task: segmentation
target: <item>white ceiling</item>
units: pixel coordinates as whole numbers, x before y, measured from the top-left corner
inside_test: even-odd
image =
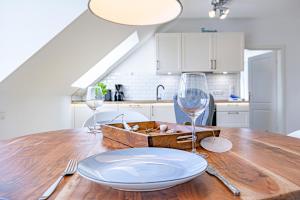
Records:
[[[230,9],[230,14],[227,16],[230,18],[260,18],[268,16],[272,17],[273,15],[280,16],[287,14],[292,14],[293,12],[297,12],[300,8],[300,0],[232,0],[227,4]],[[208,11],[212,8],[211,4],[211,0],[180,0],[183,5],[183,12],[181,16],[183,18],[208,18]]]

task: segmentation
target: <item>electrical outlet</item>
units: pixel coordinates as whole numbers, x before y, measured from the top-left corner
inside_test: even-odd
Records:
[[[5,118],[5,112],[0,112],[0,120],[4,120]]]
[[[212,94],[217,96],[221,96],[224,95],[224,91],[220,90],[216,90],[212,91]]]

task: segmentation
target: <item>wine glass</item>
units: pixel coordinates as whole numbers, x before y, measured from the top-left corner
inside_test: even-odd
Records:
[[[104,100],[104,96],[101,87],[97,86],[90,86],[92,87],[88,87],[87,92],[86,99],[86,103],[88,107],[92,110],[93,110],[93,123],[94,125],[92,130],[88,132],[96,133],[101,131],[97,131],[96,125],[97,127],[96,116],[96,110],[103,105]]]
[[[195,126],[196,120],[205,110],[205,109],[209,103],[209,95],[206,77],[204,73],[183,73],[181,76],[180,83],[178,91],[178,99],[177,97],[178,104],[182,111],[188,115],[191,119],[192,123],[192,153],[197,153],[196,148],[196,141],[197,139],[195,131]]]

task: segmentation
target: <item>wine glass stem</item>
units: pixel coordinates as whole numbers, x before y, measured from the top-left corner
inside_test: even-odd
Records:
[[[192,119],[192,153],[197,153],[196,148],[196,142],[197,138],[195,128],[196,119],[198,118],[194,117]]]
[[[96,131],[96,110],[97,109],[93,110],[93,119],[94,127],[94,131]]]

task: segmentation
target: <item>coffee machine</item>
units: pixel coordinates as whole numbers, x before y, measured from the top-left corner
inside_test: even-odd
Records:
[[[116,92],[115,90],[114,100],[117,101],[124,101],[124,96],[125,98],[123,90],[123,85],[119,84],[116,84],[115,86]]]

